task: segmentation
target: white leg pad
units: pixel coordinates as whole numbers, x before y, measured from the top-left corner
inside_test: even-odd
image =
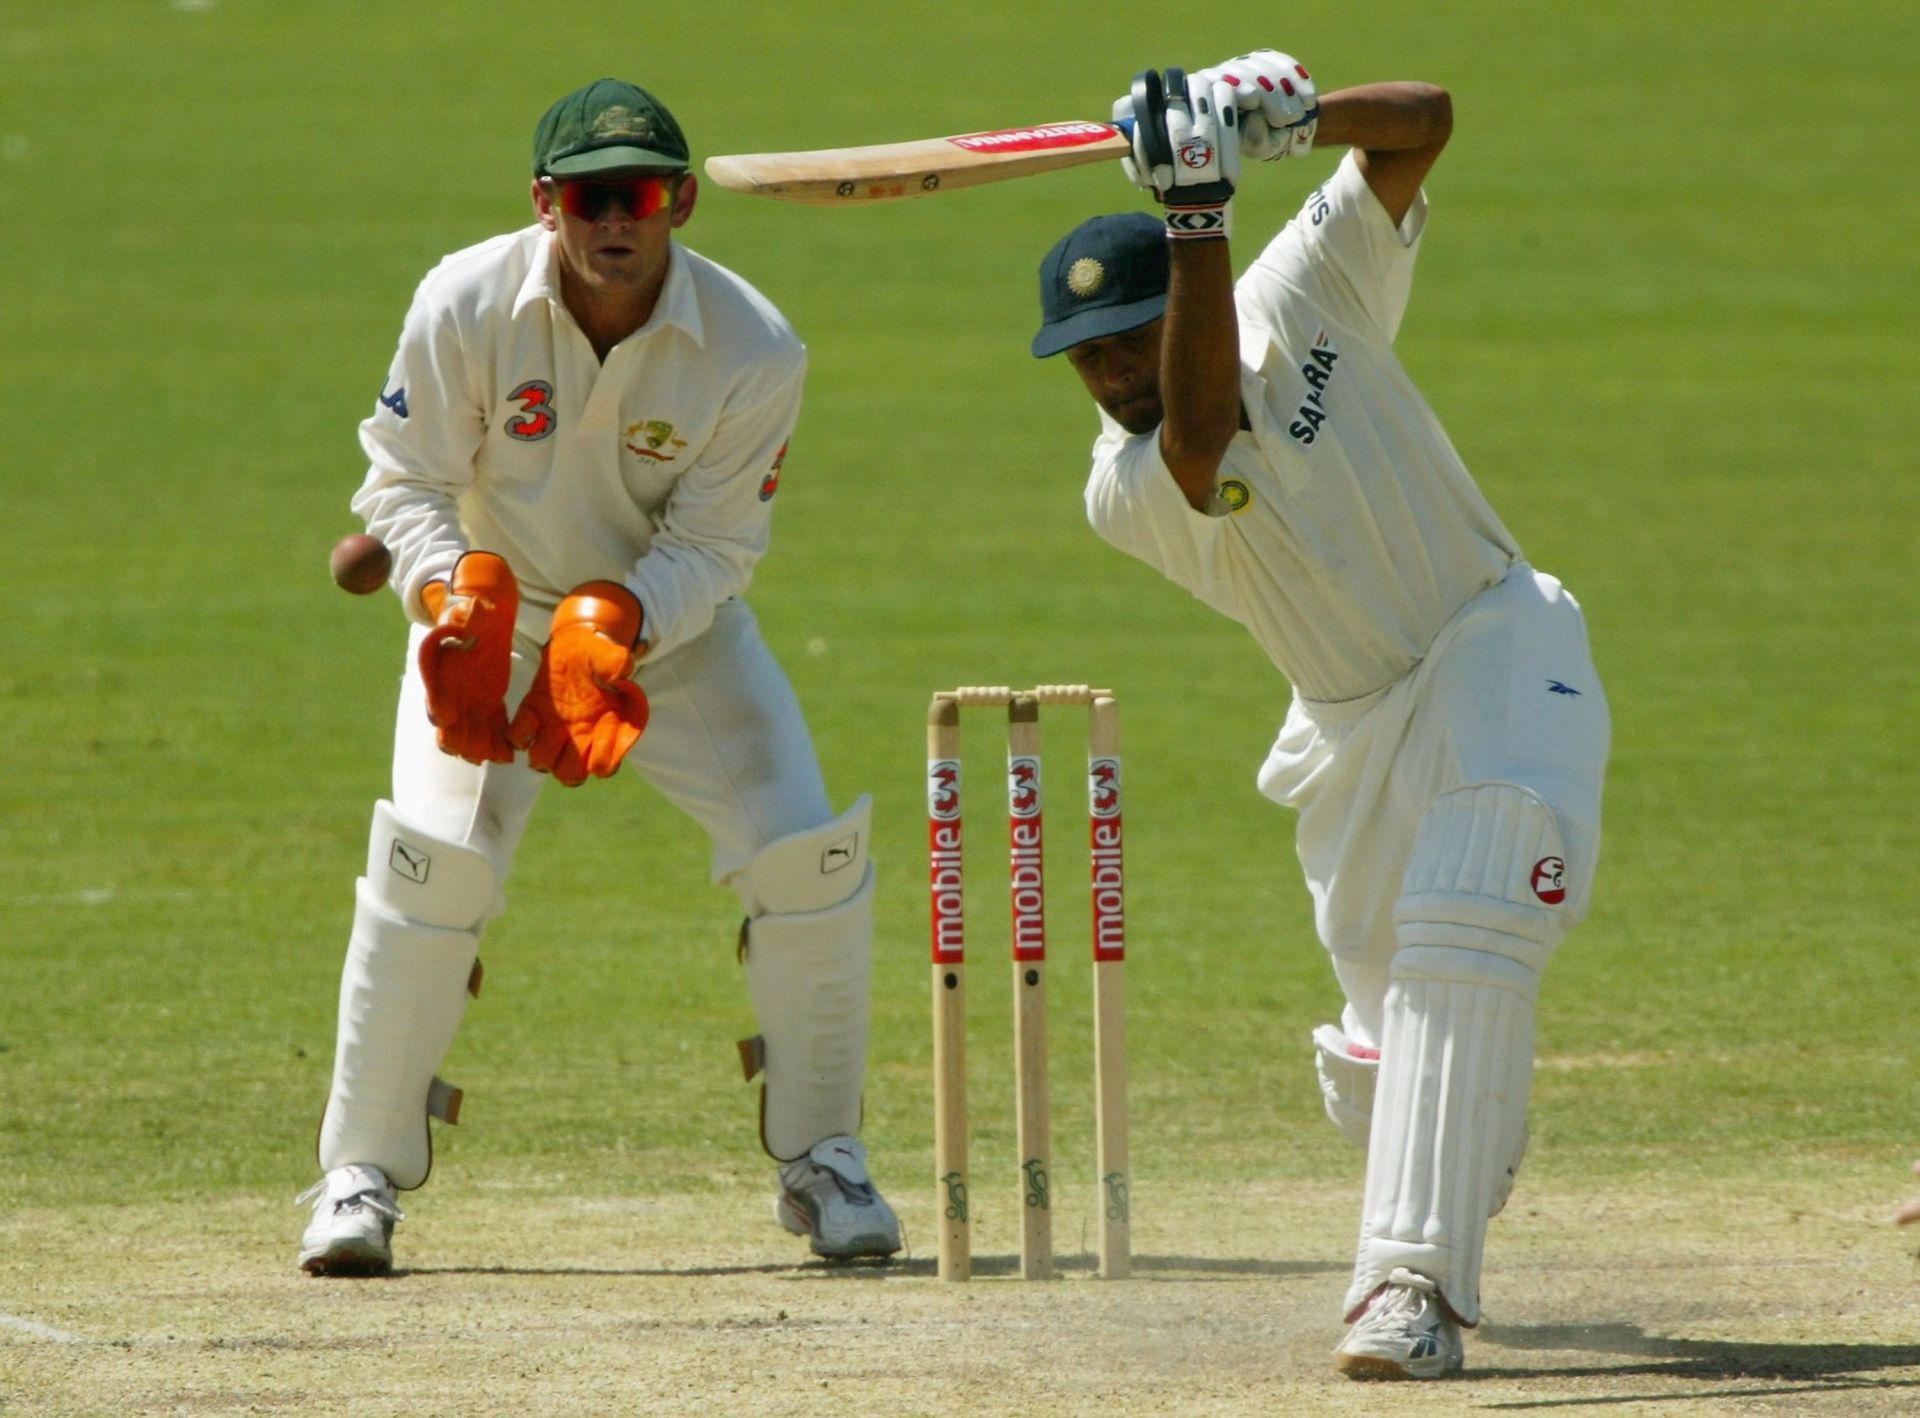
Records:
[[[1478,1322],[1480,1266],[1488,1214],[1508,1159],[1498,1152],[1514,1114],[1524,1115],[1532,1058],[1532,1000],[1538,977],[1517,962],[1452,947],[1415,947],[1399,951],[1387,1002],[1381,1073],[1370,1142],[1359,1254],[1346,1306],[1351,1313],[1365,1303],[1396,1266],[1433,1278],[1452,1311],[1465,1324]]]
[[[479,945],[478,925],[491,912],[497,888],[495,873],[482,854],[407,827],[384,801],[376,807],[368,876],[357,883],[354,925],[342,976],[333,1082],[319,1137],[319,1161],[324,1171],[354,1164],[378,1166],[399,1190],[419,1187],[431,1169],[430,1110],[448,1111],[448,1087],[434,1077],[462,1019]]]
[[[1515,784],[1477,784],[1437,798],[1421,824],[1396,913],[1398,949],[1390,970],[1358,1258],[1346,1308],[1357,1312],[1398,1265],[1428,1276],[1462,1324],[1479,1321],[1481,1264],[1488,1216],[1503,1202],[1526,1142],[1526,1108],[1533,1062],[1533,1010],[1541,971],[1565,927],[1557,905],[1564,898],[1561,838],[1551,811],[1534,793]]]
[[[1398,944],[1458,945],[1471,950],[1492,949],[1527,964],[1539,973],[1566,928],[1562,904],[1568,894],[1562,834],[1552,811],[1532,790],[1516,784],[1493,782],[1472,785],[1440,796],[1430,805],[1420,825],[1394,912]]]
[[[1339,1026],[1329,1024],[1317,1027],[1312,1036],[1316,1052],[1316,1070],[1327,1116],[1348,1140],[1364,1151],[1368,1146],[1379,1068],[1378,1050],[1359,1052]]]
[[[865,877],[871,826],[871,795],[864,795],[845,813],[822,826],[786,836],[766,845],[742,871],[735,886],[749,917],[824,911],[850,899],[860,891]]]
[[[1379,1071],[1379,1050],[1365,1050],[1350,1039],[1338,1025],[1322,1025],[1313,1032],[1317,1076],[1327,1116],[1344,1137],[1364,1152],[1368,1150]],[[1495,1189],[1489,1208],[1489,1218],[1500,1213],[1509,1197],[1529,1141],[1523,1112],[1517,1141],[1512,1145],[1506,1166],[1495,1179]]]
[[[477,930],[496,913],[497,874],[487,856],[473,849],[441,839],[404,822],[389,801],[375,803],[365,880],[383,910],[400,919],[438,927]]]
[[[748,920],[745,962],[748,987],[761,1032],[765,1072],[762,1100],[762,1138],[767,1151],[780,1162],[800,1158],[824,1138],[858,1133],[870,1019],[870,982],[874,881],[873,870],[865,865],[850,897],[823,910],[760,915]]]

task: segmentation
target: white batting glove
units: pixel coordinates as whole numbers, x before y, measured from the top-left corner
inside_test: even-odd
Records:
[[[1225,236],[1230,203],[1239,174],[1238,108],[1234,91],[1224,82],[1186,76],[1178,69],[1168,69],[1164,81],[1149,71],[1137,77],[1133,93],[1114,105],[1115,116],[1133,119],[1132,153],[1121,161],[1130,180],[1154,194],[1166,207],[1170,237]]]
[[[1319,115],[1318,91],[1306,67],[1290,56],[1270,48],[1243,55],[1203,70],[1194,77],[1229,87],[1240,115],[1240,150],[1244,156],[1266,161],[1303,156],[1311,149]]]

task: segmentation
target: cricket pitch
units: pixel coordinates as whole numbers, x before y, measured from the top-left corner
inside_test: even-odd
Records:
[[[982,1220],[975,1280],[958,1286],[934,1278],[929,1223],[906,1259],[887,1268],[838,1268],[811,1261],[770,1221],[767,1194],[743,1181],[712,1195],[559,1201],[434,1183],[396,1237],[397,1275],[374,1281],[309,1280],[292,1263],[302,1214],[268,1201],[15,1213],[0,1229],[0,1413],[918,1414],[1038,1412],[1377,1414],[1383,1402],[1421,1413],[1503,1411],[1898,1413],[1920,1405],[1920,1293],[1911,1240],[1890,1228],[1881,1205],[1795,1182],[1735,1198],[1703,1184],[1587,1195],[1523,1185],[1494,1230],[1486,1276],[1488,1321],[1469,1337],[1466,1377],[1384,1393],[1331,1371],[1356,1198],[1349,1187],[1246,1189],[1207,1199],[1148,1185],[1139,1194],[1135,1279],[1105,1283],[1062,1231],[1062,1279],[1041,1285],[1015,1279],[1014,1235]]]

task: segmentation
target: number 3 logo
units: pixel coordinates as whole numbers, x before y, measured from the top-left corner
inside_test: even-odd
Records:
[[[509,420],[505,426],[510,436],[525,441],[536,441],[549,435],[555,427],[557,419],[550,403],[553,392],[552,386],[544,381],[530,380],[520,385],[508,395],[509,400],[520,403],[522,412]]]

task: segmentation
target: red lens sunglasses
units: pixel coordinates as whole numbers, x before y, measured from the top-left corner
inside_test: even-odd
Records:
[[[623,178],[563,179],[542,176],[540,184],[563,213],[587,221],[597,221],[610,207],[616,207],[637,222],[664,209],[671,199],[672,178],[658,173]]]

